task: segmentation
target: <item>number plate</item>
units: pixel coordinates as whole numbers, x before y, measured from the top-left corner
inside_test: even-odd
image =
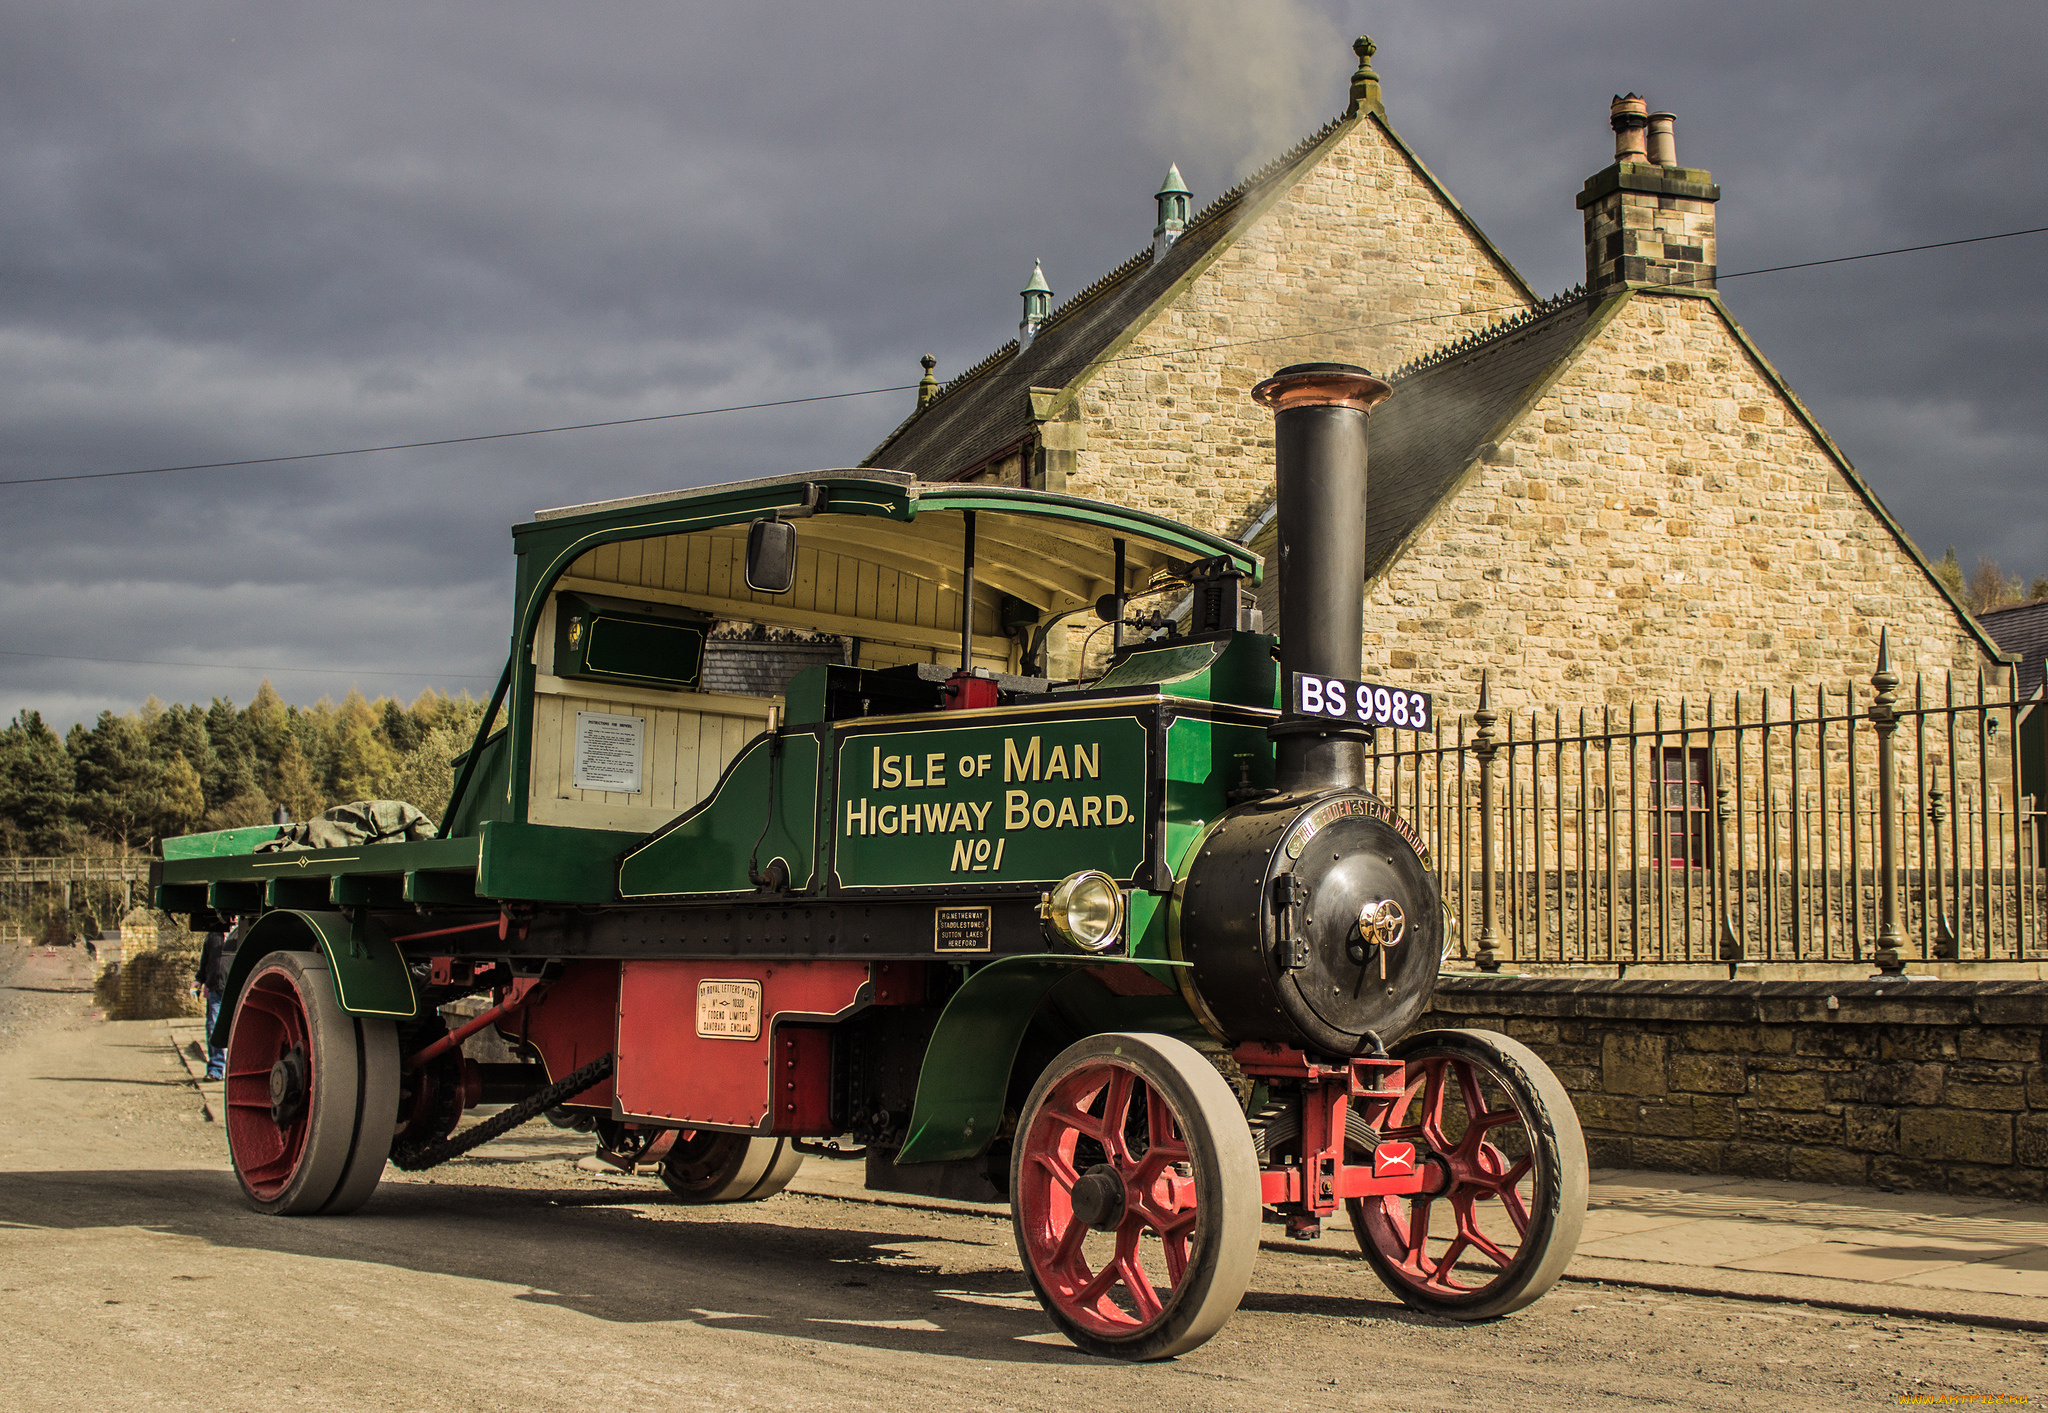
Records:
[[[1350,681],[1297,672],[1293,674],[1291,712],[1298,716],[1353,722],[1368,727],[1390,727],[1421,732],[1430,730],[1434,722],[1432,694],[1374,683]]]
[[[750,979],[708,979],[699,981],[697,1004],[697,1033],[699,1037],[748,1041],[757,1040],[761,1034],[762,1006],[762,982]]]

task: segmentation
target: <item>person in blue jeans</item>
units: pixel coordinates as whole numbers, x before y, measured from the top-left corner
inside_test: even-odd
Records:
[[[211,1038],[218,1018],[224,992],[230,952],[228,947],[229,933],[211,930],[205,937],[195,979],[195,989],[203,992],[205,999],[207,1046],[207,1065],[204,1077],[208,1080],[222,1080],[225,1070],[225,1049],[213,1044]]]

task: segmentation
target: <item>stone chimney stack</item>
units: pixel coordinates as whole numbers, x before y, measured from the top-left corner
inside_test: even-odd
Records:
[[[1018,339],[1020,351],[1031,344],[1038,330],[1050,315],[1053,293],[1046,281],[1041,263],[1035,260],[1030,282],[1020,293],[1023,300],[1023,318],[1020,323]]]
[[[1588,292],[1599,293],[1627,285],[1675,285],[1699,289],[1714,289],[1717,258],[1714,208],[1720,194],[1708,171],[1677,165],[1673,113],[1651,113],[1645,100],[1634,93],[1615,96],[1609,110],[1615,141],[1615,163],[1587,180],[1576,202],[1584,217]]]

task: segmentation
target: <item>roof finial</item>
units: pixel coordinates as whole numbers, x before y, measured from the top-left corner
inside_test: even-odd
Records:
[[[1024,315],[1019,327],[1019,349],[1029,346],[1038,330],[1050,315],[1053,293],[1046,281],[1041,263],[1035,259],[1033,271],[1029,283],[1020,293],[1024,301]]]
[[[938,395],[939,386],[934,373],[936,362],[935,356],[927,354],[921,357],[920,362],[923,369],[923,375],[917,388],[916,409],[922,412]]]
[[[1350,102],[1345,114],[1347,118],[1356,117],[1364,110],[1384,116],[1379,77],[1370,64],[1377,47],[1369,36],[1360,35],[1351,45],[1360,60],[1350,83]]]
[[[1187,225],[1191,195],[1178,171],[1177,164],[1170,164],[1169,171],[1156,196],[1158,222],[1155,227],[1152,253],[1155,263],[1178,238]]]

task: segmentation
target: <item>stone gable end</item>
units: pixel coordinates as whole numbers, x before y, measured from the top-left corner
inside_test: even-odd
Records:
[[[1366,671],[1444,691],[1459,710],[1471,708],[1481,667],[1491,667],[1501,705],[1600,704],[1803,684],[1868,678],[1884,625],[1901,675],[1973,672],[1990,661],[1921,565],[1871,507],[1709,299],[1636,293],[1620,308],[1367,593]]]
[[[1154,511],[1218,533],[1236,533],[1272,493],[1272,415],[1251,402],[1250,388],[1282,364],[1313,360],[1348,361],[1382,372],[1530,306],[1523,284],[1385,129],[1370,120],[1358,122],[1080,391],[1082,434],[1069,491]]]

